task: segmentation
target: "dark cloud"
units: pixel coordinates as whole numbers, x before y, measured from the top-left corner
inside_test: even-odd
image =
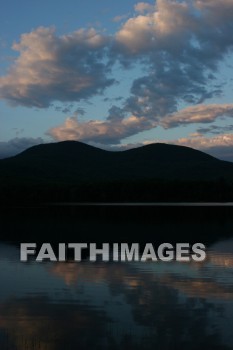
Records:
[[[208,149],[205,150],[206,152],[213,156],[222,160],[229,161],[229,162],[233,162],[233,145],[228,145],[230,146],[218,146],[212,147]]]
[[[72,110],[74,106],[72,105],[74,104],[67,104],[66,106],[66,104],[62,106],[54,106],[55,110],[55,111],[64,113],[65,114],[71,113]]]
[[[84,108],[78,107],[80,108],[76,108],[75,113],[75,114],[79,115],[84,116],[86,113]]]
[[[233,125],[220,126],[216,125],[211,125],[208,127],[202,127],[197,129],[197,132],[203,134],[209,133],[211,134],[215,134],[217,135],[223,133],[229,133],[233,131]]]
[[[16,138],[4,142],[0,142],[0,159],[1,159],[13,156],[23,151],[32,146],[43,143],[44,141],[41,137],[35,138],[28,138],[24,137],[20,138],[16,137]]]

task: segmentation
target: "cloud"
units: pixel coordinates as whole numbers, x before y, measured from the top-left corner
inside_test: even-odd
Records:
[[[148,51],[163,50],[181,58],[185,54],[184,49],[188,48],[187,55],[191,51],[195,54],[194,58],[198,58],[202,55],[214,60],[218,57],[222,56],[222,49],[226,50],[233,44],[233,40],[228,31],[233,27],[232,21],[233,13],[233,4],[231,0],[222,0],[221,2],[213,0],[192,0],[188,1],[168,0],[157,0],[154,6],[148,3],[140,3],[135,6],[135,10],[139,12],[143,12],[147,9],[147,14],[140,14],[127,20],[120,30],[116,35],[116,40],[120,43],[132,54],[142,54]],[[205,50],[207,47],[212,48],[211,54]],[[214,43],[221,44],[217,48]],[[213,57],[210,56],[214,53]]]
[[[193,137],[183,138],[182,138],[170,142],[177,144],[184,145],[198,149],[208,149],[214,147],[229,146],[233,147],[233,134],[223,134],[215,136],[210,137],[206,137],[202,135],[198,134],[193,135]]]
[[[58,141],[67,140],[77,140],[90,143],[96,143],[104,145],[109,144],[119,144],[121,140],[127,137],[138,133],[144,130],[148,130],[152,128],[152,122],[144,118],[138,118],[132,115],[132,116],[126,118],[112,117],[105,121],[96,120],[92,120],[85,122],[79,122],[77,117],[71,117],[67,118],[63,124],[48,130],[47,134],[51,136],[54,140]]]
[[[233,134],[222,134],[215,136],[207,137],[197,133],[188,137],[180,138],[176,140],[168,141],[172,144],[181,145],[189,147],[203,151],[220,159],[229,161],[233,162]]]
[[[143,131],[150,130],[158,126],[162,126],[165,128],[170,128],[195,123],[212,123],[218,118],[229,117],[233,117],[233,104],[217,105],[219,104],[213,104],[211,105],[198,105],[189,107],[179,111],[172,115],[168,115],[161,119],[152,119],[145,117],[140,117],[133,115],[126,117],[126,113],[120,107],[112,106],[109,110],[109,114],[106,120],[99,120],[79,121],[77,115],[67,118],[63,124],[50,129],[47,133],[49,135],[56,141],[67,140],[77,140],[86,142],[106,148],[106,144],[113,145],[120,145],[121,141],[128,137],[139,133]]]
[[[105,50],[108,39],[102,35],[97,33],[94,29],[85,30],[81,29],[68,35],[56,36],[54,28],[48,28],[40,27],[30,33],[24,34],[21,37],[20,42],[13,45],[13,49],[19,52],[19,56],[11,67],[7,75],[0,78],[0,98],[6,100],[12,105],[21,105],[29,107],[35,107],[44,108],[49,106],[53,101],[67,102],[78,101],[102,92],[105,88],[113,84],[114,80],[108,78],[108,69],[107,64],[103,63],[106,54]]]
[[[232,124],[230,125],[223,126],[215,125],[211,125],[207,127],[201,127],[197,129],[197,133],[204,134],[208,133],[212,134],[216,134],[217,135],[223,133],[228,133],[232,131],[233,131],[233,126]]]
[[[80,29],[70,34],[57,36],[54,29],[41,27],[22,35],[20,41],[12,46],[20,54],[5,76],[0,77],[0,98],[7,100],[11,105],[45,108],[58,101],[67,105],[95,96],[116,82],[112,78],[114,63],[121,63],[122,70],[139,65],[144,72],[140,77],[132,80],[128,97],[121,101],[121,106],[113,106],[105,120],[92,116],[92,120],[80,122],[76,117],[68,118],[63,125],[57,126],[49,130],[48,134],[56,140],[73,139],[101,144],[118,144],[125,138],[153,128],[159,125],[168,128],[197,123],[213,123],[216,119],[233,116],[232,104],[206,104],[208,99],[221,96],[224,85],[215,82],[219,67],[233,48],[233,12],[233,0],[228,0],[157,0],[154,4],[142,2],[135,5],[135,14],[123,23],[118,31],[113,35],[100,33],[93,29]],[[178,110],[180,105],[189,106],[182,110]],[[70,109],[66,107],[61,110],[69,113]]]
[[[134,7],[135,11],[140,13],[144,13],[145,12],[154,10],[154,5],[148,4],[150,3],[141,2],[139,3],[137,3]]]
[[[115,23],[123,21],[125,19],[130,15],[127,14],[123,14],[125,15],[120,15],[116,16],[113,18],[113,22],[117,22]]]
[[[0,142],[0,159],[1,159],[13,156],[19,153],[20,153],[28,148],[38,144],[44,143],[43,139],[39,137],[37,138],[29,138],[23,137],[25,138],[20,138],[16,137],[16,138],[4,142]]]
[[[224,134],[208,137],[204,136],[200,133],[195,133],[191,134],[187,137],[176,139],[171,141],[158,139],[154,140],[146,140],[142,142],[132,143],[126,143],[120,144],[119,142],[123,134],[135,132],[137,126],[140,132],[141,128],[138,123],[143,121],[133,118],[128,118],[128,122],[123,124],[119,123],[120,126],[111,129],[111,125],[111,123],[104,122],[97,124],[93,121],[88,122],[91,124],[77,122],[77,118],[73,117],[67,119],[63,125],[49,130],[48,134],[53,137],[53,139],[57,141],[78,139],[99,148],[101,148],[112,151],[120,151],[138,147],[158,142],[167,143],[185,146],[201,150],[214,156],[221,159],[233,162],[233,134]],[[0,159],[6,158],[17,154],[35,145],[43,143],[45,141],[41,138],[19,138],[17,137],[6,142],[0,142]],[[105,132],[108,127],[111,130],[111,134]],[[89,125],[92,125],[92,134],[90,131]],[[134,130],[131,130],[131,127],[134,123]],[[144,127],[146,128],[149,126],[145,123]]]
[[[233,37],[229,35],[233,28],[233,1],[224,0],[220,3],[216,1],[195,1],[157,0],[154,7],[146,3],[139,4],[136,8],[149,10],[144,14],[140,14],[127,20],[116,34],[116,50],[121,53],[122,62],[136,60],[143,62],[147,74],[133,81],[131,89],[131,95],[125,104],[125,108],[137,116],[143,115],[149,118],[161,118],[176,111],[179,103],[199,104],[210,98],[222,95],[222,85],[214,86],[215,75],[218,71],[219,64],[233,48]]]
[[[165,128],[177,127],[177,126],[190,124],[195,123],[210,123],[214,122],[217,118],[224,117],[233,117],[233,104],[213,104],[207,105],[201,104],[199,105],[191,106],[177,112],[173,114],[167,116],[162,119],[161,125]]]
[[[132,63],[142,62],[148,74],[132,81],[131,97],[126,101],[122,108],[138,116],[156,117],[176,111],[179,100],[193,104],[201,102],[221,93],[221,86],[217,89],[211,86],[218,64],[233,47],[233,38],[230,34],[233,28],[233,2],[228,0],[222,0],[221,4],[214,0],[192,0],[188,1],[168,0],[157,0],[154,5],[144,2],[135,5],[136,15],[128,19],[114,35],[104,35],[93,29],[80,29],[70,34],[57,36],[53,28],[40,27],[30,33],[23,34],[19,42],[13,45],[13,49],[19,52],[19,56],[11,67],[7,75],[0,77],[0,98],[7,100],[10,104],[41,108],[48,107],[53,101],[68,102],[76,102],[82,99],[87,99],[101,92],[115,82],[109,76],[112,66],[108,65],[108,60]],[[142,102],[137,109],[138,101]]]
[[[157,0],[156,5],[152,6],[146,3],[140,3],[135,7],[136,11],[143,12],[145,9],[150,11],[144,15],[141,14],[128,19],[116,36],[116,40],[121,44],[132,54],[141,54],[150,50],[161,49],[162,44],[165,49],[170,51],[172,49],[166,44],[170,44],[170,39],[176,37],[180,40],[177,44],[181,45],[181,37],[189,39],[190,35],[190,30],[186,34],[184,30],[191,29],[195,24],[195,22],[189,7],[188,3],[175,1],[163,0]],[[172,48],[174,48],[174,44],[173,42]]]
[[[119,151],[143,146],[155,143],[165,143],[183,146],[189,147],[200,150],[220,159],[233,162],[233,134],[227,133],[215,136],[208,136],[210,137],[205,136],[200,133],[194,133],[186,137],[170,140],[157,139],[151,140],[146,140],[142,142],[132,143],[126,143],[118,145],[111,146],[107,148],[108,150]],[[95,145],[100,147],[102,145]]]

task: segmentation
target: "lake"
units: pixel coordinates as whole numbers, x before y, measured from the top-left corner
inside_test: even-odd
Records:
[[[232,325],[233,321],[233,218],[231,208],[156,208],[129,207],[119,208],[83,208],[78,206],[70,208],[18,208],[3,210],[0,226],[2,237],[0,244],[0,349],[19,350],[102,349],[233,349]],[[97,241],[114,241],[119,242],[138,241],[141,232],[140,242],[204,242],[207,246],[207,259],[203,262],[100,262],[91,262],[87,259],[81,262],[35,262],[33,259],[26,263],[20,262],[19,242],[66,242]]]

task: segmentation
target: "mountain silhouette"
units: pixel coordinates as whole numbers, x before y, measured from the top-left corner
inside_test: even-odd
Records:
[[[155,189],[156,184],[165,183],[171,187],[171,182],[175,187],[175,183],[191,184],[195,187],[199,183],[219,183],[232,187],[233,179],[233,163],[219,160],[200,151],[187,147],[160,143],[152,144],[129,150],[116,152],[103,150],[77,141],[63,141],[63,142],[44,144],[34,146],[13,157],[0,160],[0,177],[1,183],[0,190],[4,194],[14,188],[16,193],[21,192],[20,188],[29,191],[29,187],[33,192],[47,188],[48,194],[52,187],[56,187],[59,193],[59,188],[79,193],[86,189],[87,197],[96,191],[107,196],[120,186],[121,192],[125,192],[126,198],[128,188],[132,193],[143,192],[142,187],[148,194],[151,186]]]

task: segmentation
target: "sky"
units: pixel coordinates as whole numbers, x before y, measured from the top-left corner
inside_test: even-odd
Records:
[[[66,140],[77,140],[108,150],[121,150],[140,146],[156,142],[162,142],[188,146],[208,153],[224,160],[233,161],[233,94],[233,0],[162,0],[143,2],[128,0],[118,2],[107,0],[96,1],[62,0],[56,1],[2,0],[0,16],[0,159],[16,154],[33,145]]]

